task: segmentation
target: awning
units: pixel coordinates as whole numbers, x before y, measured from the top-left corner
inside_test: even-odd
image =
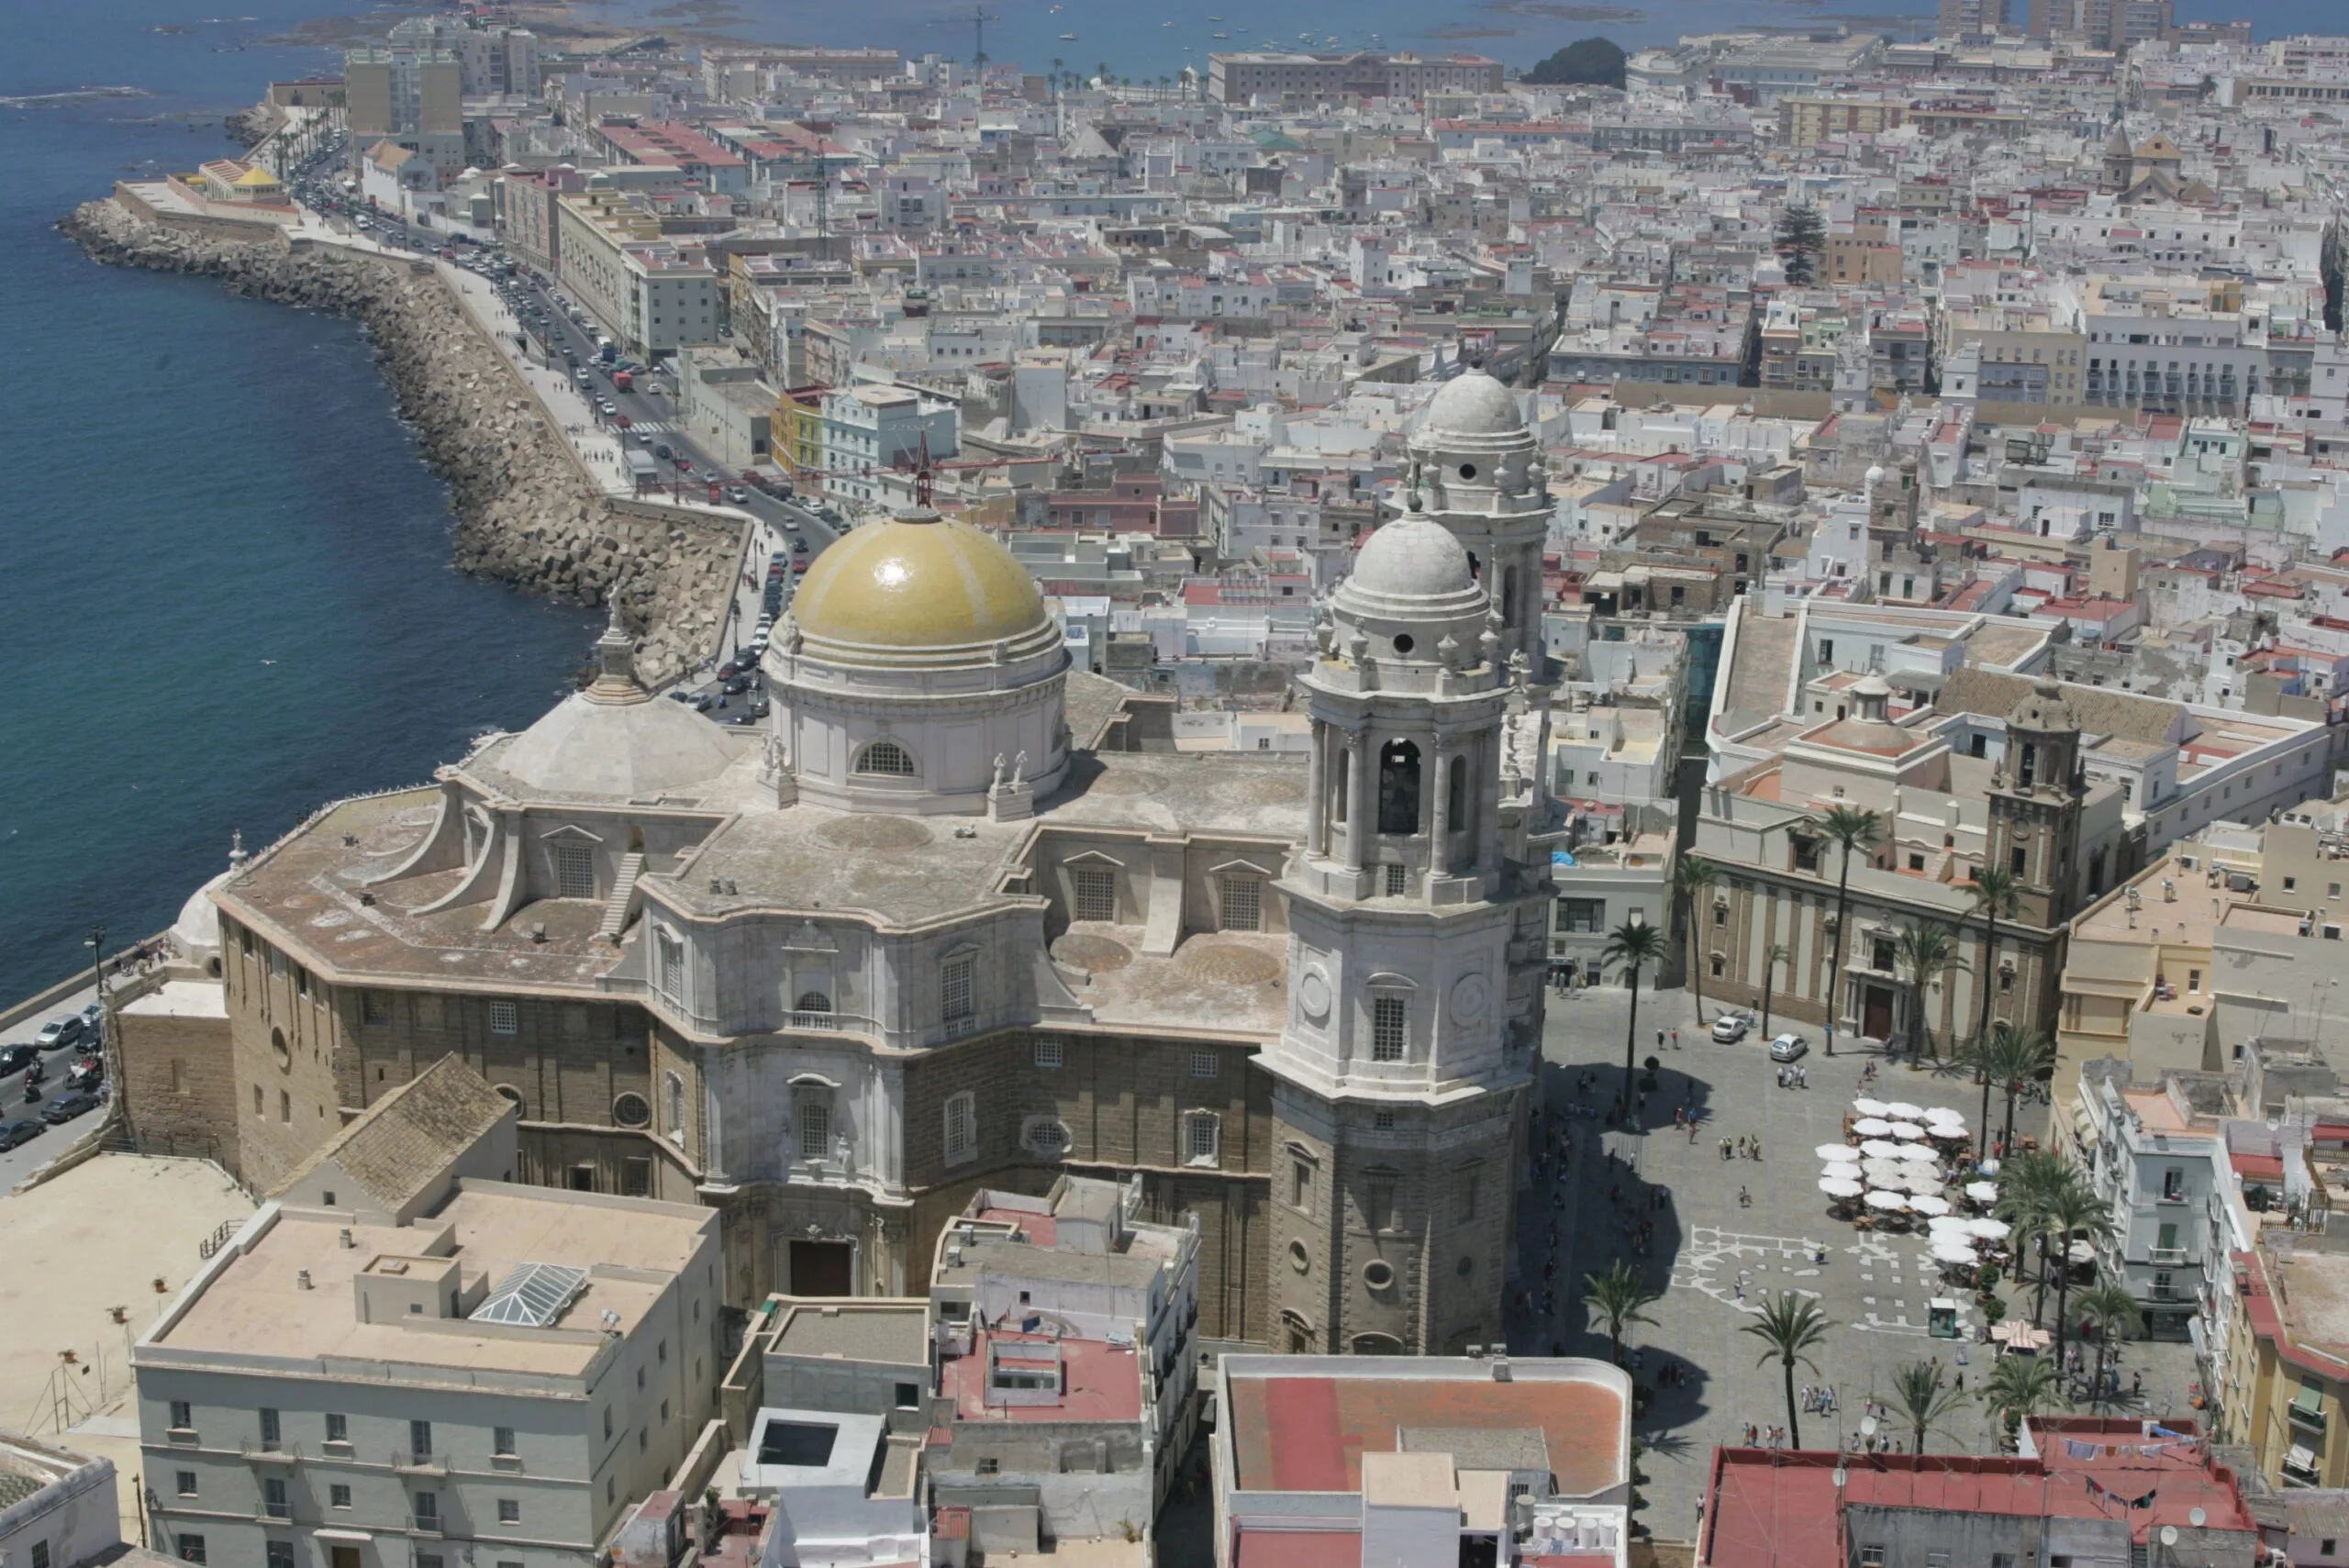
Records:
[[[2313,1475],[2317,1473],[2317,1460],[2311,1450],[2303,1445],[2295,1444],[2290,1447],[2283,1462],[2285,1468]]]
[[[373,1534],[367,1531],[337,1528],[319,1528],[311,1531],[315,1538],[323,1540],[367,1544],[373,1540]]]

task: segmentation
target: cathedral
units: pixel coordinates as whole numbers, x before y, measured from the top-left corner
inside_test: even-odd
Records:
[[[426,786],[340,801],[206,885],[174,930],[183,983],[217,987],[221,1029],[144,1028],[126,1035],[128,1110],[141,1133],[202,1134],[264,1195],[359,1111],[451,1053],[523,1107],[519,1181],[701,1203],[721,1211],[726,1297],[918,1293],[939,1229],[978,1187],[1045,1191],[1057,1173],[1141,1173],[1152,1218],[1201,1234],[1201,1334],[1292,1351],[1449,1353],[1502,1338],[1529,1093],[1540,1056],[1547,868],[1547,683],[1539,617],[1547,479],[1512,394],[1474,370],[1441,388],[1413,428],[1400,512],[1361,541],[1354,570],[1324,605],[1297,703],[1312,719],[1308,756],[1177,751],[1171,701],[1077,672],[1030,574],[983,530],[920,510],[848,533],[811,566],[764,659],[769,726],[732,731],[644,689],[617,624],[599,643],[600,675],[524,731],[488,737]]]

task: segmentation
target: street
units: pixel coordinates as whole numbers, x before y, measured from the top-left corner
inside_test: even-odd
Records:
[[[39,1121],[47,1106],[66,1092],[62,1083],[65,1071],[86,1053],[79,1046],[41,1052],[39,1059],[46,1076],[40,1086],[42,1099],[28,1102],[22,1071],[0,1076],[0,1123],[26,1119]],[[46,1131],[13,1150],[0,1151],[0,1196],[37,1167],[53,1158],[102,1118],[103,1106]],[[33,1044],[41,1028],[52,1018],[78,1012],[95,997],[95,988],[83,987],[50,1008],[0,1029],[0,1051],[14,1046]]]
[[[1742,1331],[1774,1291],[1792,1290],[1819,1302],[1834,1327],[1795,1384],[1834,1390],[1833,1414],[1801,1416],[1798,1435],[1805,1447],[1849,1446],[1859,1438],[1865,1399],[1887,1399],[1898,1368],[1930,1359],[1975,1389],[1988,1376],[1990,1347],[1974,1342],[1971,1293],[1944,1285],[1924,1234],[1863,1233],[1826,1212],[1813,1146],[1844,1141],[1842,1120],[1868,1062],[1876,1062],[1876,1096],[1954,1108],[1974,1125],[1980,1092],[1966,1074],[1928,1063],[1919,1070],[1846,1047],[1830,1059],[1809,1027],[1808,1088],[1779,1088],[1761,1029],[1733,1046],[1712,1043],[1687,991],[1641,992],[1635,1055],[1660,1058],[1657,1089],[1646,1098],[1644,1135],[1606,1125],[1622,1070],[1630,994],[1615,985],[1550,999],[1541,1094],[1545,1128],[1563,1128],[1575,1151],[1563,1168],[1534,1177],[1520,1204],[1520,1273],[1510,1293],[1530,1292],[1531,1307],[1512,1309],[1510,1344],[1518,1353],[1608,1355],[1605,1336],[1587,1328],[1584,1280],[1624,1258],[1660,1296],[1624,1339],[1633,1377],[1653,1397],[1634,1433],[1643,1446],[1645,1523],[1661,1539],[1691,1539],[1712,1446],[1740,1440],[1742,1426],[1787,1423],[1780,1368],[1759,1340]],[[2120,1414],[2186,1414],[2195,1372],[2189,1345],[2132,1341],[2121,1351],[2122,1379],[2142,1373],[2145,1396]],[[1972,1406],[1929,1437],[1930,1451],[1995,1453],[1991,1420]],[[1928,1338],[1926,1303],[1937,1296],[1960,1300],[1965,1338]],[[1762,1158],[1722,1157],[1721,1141],[1757,1139]],[[1541,1312],[1545,1267],[1555,1258],[1555,1314]],[[2019,1111],[2017,1132],[2040,1133],[2046,1110]],[[2030,1291],[2009,1291],[2009,1317],[2030,1315]],[[1698,1119],[1694,1135],[1674,1125],[1674,1112],[1685,1105]]]

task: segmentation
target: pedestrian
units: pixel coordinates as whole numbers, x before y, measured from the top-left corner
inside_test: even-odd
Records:
[[[1660,1051],[1666,1048],[1666,1030],[1660,1027],[1656,1031],[1656,1049]]]
[[[1725,1162],[1731,1158],[1731,1140],[1725,1135],[1720,1141],[1720,1157]]]
[[[1741,1207],[1750,1207],[1752,1200],[1748,1189],[1742,1185],[1739,1189],[1738,1199]]]
[[[1681,1049],[1676,1026],[1670,1030],[1671,1048],[1675,1051]]]

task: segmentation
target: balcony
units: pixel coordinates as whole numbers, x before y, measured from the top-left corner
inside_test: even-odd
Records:
[[[447,1473],[446,1462],[430,1451],[395,1450],[391,1457],[392,1467],[397,1473],[444,1476]]]
[[[300,1463],[300,1451],[297,1445],[249,1439],[239,1440],[240,1455],[250,1462],[279,1464],[292,1466]]]
[[[2148,1259],[2154,1266],[2168,1267],[2182,1265],[2188,1262],[2188,1253],[2184,1248],[2148,1248]]]
[[[290,1501],[265,1501],[262,1518],[264,1522],[287,1522],[293,1519],[293,1509]]]
[[[2327,1429],[2327,1415],[2321,1405],[2312,1406],[2303,1404],[2296,1400],[2288,1406],[2287,1418],[2293,1425],[2320,1433]]]
[[[439,1538],[445,1532],[445,1522],[443,1518],[437,1514],[415,1515],[410,1518],[410,1530],[414,1535]]]

